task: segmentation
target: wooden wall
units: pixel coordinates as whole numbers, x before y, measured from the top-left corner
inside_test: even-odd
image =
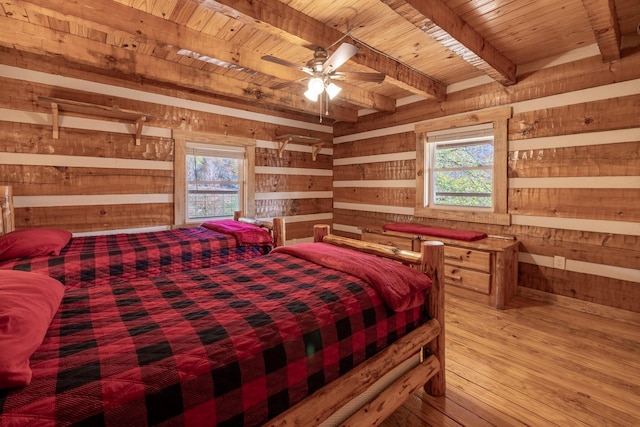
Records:
[[[332,128],[302,116],[279,114],[226,100],[178,90],[71,66],[51,58],[43,58],[2,48],[0,55],[0,142],[0,183],[14,186],[16,227],[65,227],[76,234],[163,229],[173,225],[173,173],[174,148],[171,129],[179,129],[256,139],[256,214],[261,218],[286,217],[288,243],[312,239],[312,224],[319,222],[332,223],[332,150],[330,142],[313,161],[311,146],[289,143],[280,159],[277,154],[277,135],[296,134],[332,140]],[[144,126],[140,145],[135,146],[134,125],[101,117],[60,114],[60,139],[52,139],[52,109],[38,101],[39,96],[53,97],[144,112],[154,116]]]
[[[521,73],[516,85],[509,87],[488,83],[458,90],[452,86],[446,102],[423,101],[402,106],[393,116],[372,115],[360,118],[357,124],[337,124],[334,128],[334,228],[338,234],[358,238],[360,226],[378,226],[390,222],[413,222],[517,236],[520,242],[519,281],[521,293],[541,291],[633,311],[640,312],[640,52],[607,64],[595,57]],[[498,226],[414,217],[416,154],[414,124],[420,121],[505,105],[513,107],[513,117],[509,121],[508,184],[508,210],[511,215],[511,226]],[[554,268],[554,256],[565,257],[565,269]]]
[[[17,228],[36,226],[64,227],[76,233],[165,228],[173,224],[173,143],[170,130],[176,128],[256,139],[256,208],[258,217],[284,216],[287,220],[287,239],[292,243],[310,239],[314,222],[333,223],[338,234],[358,237],[358,227],[380,225],[387,222],[408,221],[516,235],[520,242],[519,282],[521,291],[542,291],[640,312],[640,53],[629,54],[619,61],[604,63],[596,57],[522,73],[516,86],[506,87],[493,83],[451,89],[446,102],[423,101],[401,106],[395,114],[362,116],[358,124],[338,124],[333,127],[334,146],[323,150],[313,162],[310,147],[292,142],[278,158],[276,136],[290,133],[332,139],[332,128],[294,115],[285,115],[199,94],[79,68],[57,60],[0,49],[0,183],[14,185]],[[511,226],[494,226],[414,217],[415,193],[415,136],[412,128],[419,121],[509,104],[515,113],[509,123],[509,209]],[[103,118],[68,116],[61,117],[60,139],[52,139],[51,110],[37,102],[39,96],[51,96],[148,112],[153,118],[144,129],[140,146],[135,146],[131,125]],[[553,256],[566,258],[566,269],[553,268]]]

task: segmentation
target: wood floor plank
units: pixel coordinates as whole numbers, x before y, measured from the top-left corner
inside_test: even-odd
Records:
[[[382,425],[386,427],[451,426],[487,427],[518,426],[618,426],[623,427],[640,426],[640,313],[625,312],[583,302],[577,305],[569,300],[546,300],[544,296],[536,293],[516,296],[505,310],[496,310],[483,304],[447,293],[445,306],[447,391],[445,396],[431,397],[420,391],[414,395]]]

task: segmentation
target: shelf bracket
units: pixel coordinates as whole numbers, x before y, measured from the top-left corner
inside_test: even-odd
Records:
[[[287,138],[287,139],[280,141],[279,140],[278,154],[278,158],[282,158],[283,157],[283,153],[285,148],[288,144],[288,143],[292,141],[292,138]]]
[[[315,161],[317,160],[317,156],[323,147],[324,145],[323,141],[318,143],[313,145],[312,148],[312,160]]]
[[[59,139],[59,112],[58,105],[55,101],[51,103],[52,113],[52,118],[53,136],[52,134],[53,139]]]
[[[143,117],[138,118],[135,123],[136,127],[135,144],[137,146],[139,146],[141,142],[141,136],[143,125],[146,120],[146,116],[141,116]]]

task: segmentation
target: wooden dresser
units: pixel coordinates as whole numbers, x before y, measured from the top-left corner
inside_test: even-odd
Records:
[[[362,232],[362,240],[388,245],[407,250],[420,251],[420,242],[426,240],[436,240],[445,243],[445,282],[448,292],[480,301],[499,309],[503,309],[508,301],[515,295],[517,287],[518,261],[518,241],[506,238],[492,237],[470,242],[391,231],[387,231],[365,228]]]

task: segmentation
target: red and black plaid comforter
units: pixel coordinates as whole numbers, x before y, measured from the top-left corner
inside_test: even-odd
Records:
[[[259,425],[378,352],[419,325],[425,317],[421,307],[398,313],[389,309],[374,290],[360,279],[286,254],[274,253],[263,257],[202,270],[176,273],[107,286],[69,289],[44,341],[32,358],[33,380],[28,387],[11,391],[0,391],[0,425],[87,426],[165,425],[220,426]]]
[[[74,237],[58,256],[42,256],[9,260],[0,263],[0,269],[9,269],[42,273],[58,280],[68,288],[107,284],[115,280],[152,276],[166,273],[189,270],[219,265],[238,260],[249,259],[269,253],[271,246],[238,246],[234,237],[200,226],[196,227],[153,232]]]

